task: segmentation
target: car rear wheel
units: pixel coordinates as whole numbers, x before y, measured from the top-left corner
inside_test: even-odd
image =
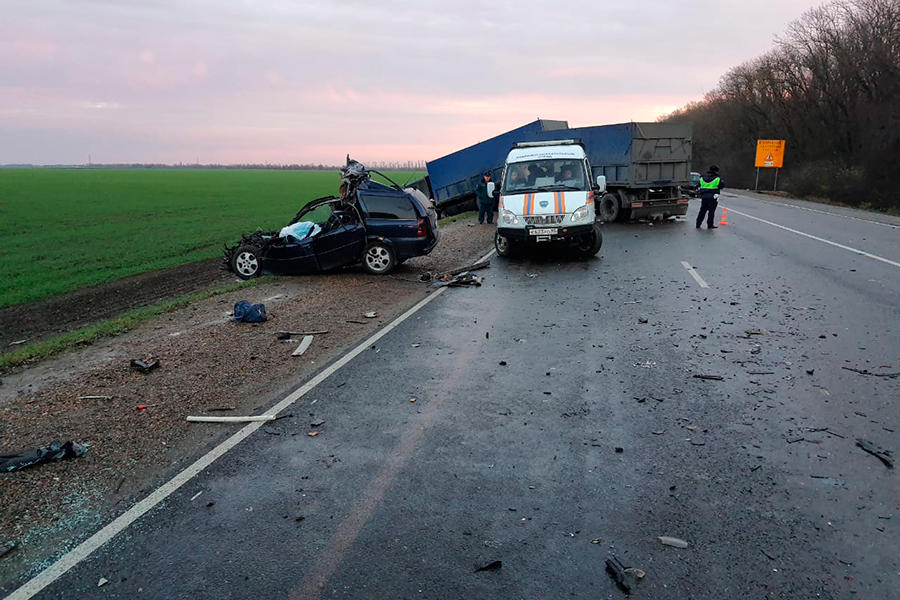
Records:
[[[367,271],[373,274],[381,275],[390,273],[396,265],[397,261],[393,250],[388,246],[382,242],[376,242],[369,243],[365,250],[363,260],[363,265]]]
[[[247,245],[242,245],[232,254],[231,266],[234,273],[241,279],[246,280],[251,279],[260,275],[262,263],[259,253],[259,249],[253,246]]]
[[[602,234],[600,226],[596,222],[593,226],[593,232],[582,237],[576,245],[577,250],[581,256],[587,258],[596,255],[602,247]]]

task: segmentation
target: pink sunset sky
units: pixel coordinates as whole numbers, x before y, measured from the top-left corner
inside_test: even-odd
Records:
[[[441,2],[402,0],[333,1],[237,0],[0,0],[0,163],[79,164],[129,162],[203,162],[341,163],[347,153],[363,161],[429,160],[538,118],[563,119],[576,126],[655,119],[713,89],[724,71],[769,49],[788,23],[819,3],[811,0],[698,1],[648,0]]]

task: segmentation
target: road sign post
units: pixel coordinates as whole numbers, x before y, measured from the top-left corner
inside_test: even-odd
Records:
[[[758,191],[759,171],[760,168],[775,168],[775,173],[773,191],[777,191],[777,180],[778,170],[783,167],[783,163],[785,147],[785,140],[768,140],[760,139],[757,143],[755,165],[757,169],[756,184],[756,188]]]

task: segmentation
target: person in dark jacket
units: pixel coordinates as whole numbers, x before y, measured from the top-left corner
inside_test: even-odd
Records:
[[[701,199],[701,207],[696,222],[696,228],[700,229],[705,215],[707,218],[707,229],[715,229],[718,227],[714,224],[715,214],[718,203],[718,197],[724,187],[723,181],[719,175],[719,167],[715,165],[711,165],[705,175],[701,177],[700,182],[699,194]]]
[[[483,178],[476,186],[475,193],[479,211],[478,220],[479,224],[483,224],[486,216],[488,225],[493,223],[493,216],[494,200],[492,196],[488,194],[487,185],[491,180],[491,172],[485,172]]]

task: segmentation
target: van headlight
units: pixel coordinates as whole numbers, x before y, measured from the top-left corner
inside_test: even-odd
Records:
[[[588,205],[585,205],[573,211],[571,219],[573,222],[577,222],[587,220],[590,218],[590,211]]]
[[[504,225],[513,225],[518,224],[519,220],[515,214],[509,210],[503,209],[501,213],[500,219],[500,223]]]

